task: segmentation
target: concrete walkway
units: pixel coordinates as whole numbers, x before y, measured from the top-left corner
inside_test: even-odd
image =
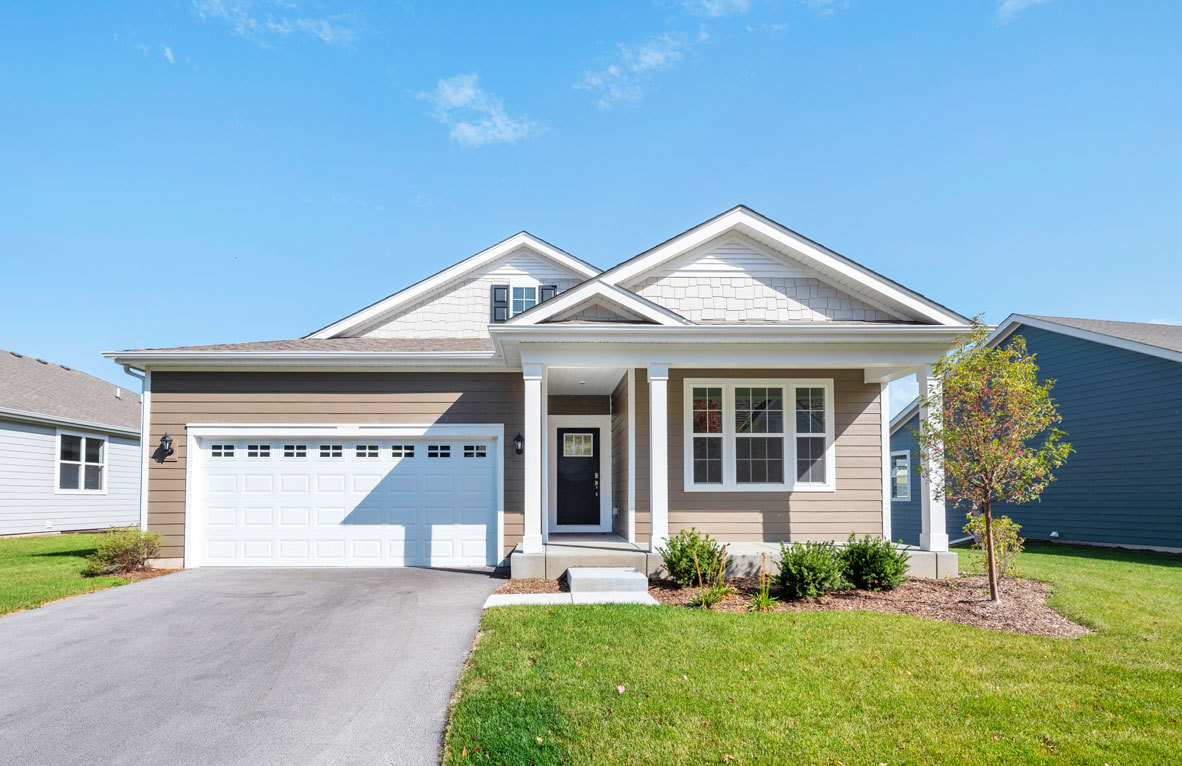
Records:
[[[449,699],[478,625],[484,600],[498,583],[485,572],[430,570],[197,569],[74,598],[0,618],[0,762],[17,764],[437,764]]]

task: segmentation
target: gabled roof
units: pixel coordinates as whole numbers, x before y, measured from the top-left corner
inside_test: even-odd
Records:
[[[525,248],[542,257],[552,261],[587,280],[601,273],[599,269],[527,232],[523,231],[452,266],[310,334],[306,338],[321,339],[330,338],[347,333],[420,298],[473,271],[521,248]]]
[[[1000,324],[989,339],[989,344],[996,344],[1012,334],[1019,326],[1024,325],[1175,361],[1182,362],[1182,326],[1148,323],[1140,323],[1051,316],[1012,314]]]
[[[633,279],[681,256],[696,247],[731,231],[737,231],[769,247],[789,251],[792,257],[836,283],[894,308],[896,312],[911,314],[914,318],[945,325],[963,325],[969,322],[967,318],[815,242],[743,205],[739,205],[684,232],[653,248],[615,266],[596,277],[596,281],[617,285]]]
[[[398,338],[346,337],[325,339],[307,338],[157,348],[135,349],[118,353],[163,352],[312,352],[339,351],[391,353],[395,352],[440,353],[492,350],[492,342],[486,338]]]
[[[572,288],[511,318],[499,326],[523,326],[539,324],[552,317],[558,316],[577,306],[593,301],[600,301],[609,305],[614,305],[659,325],[674,326],[693,324],[689,319],[623,288],[605,283],[597,279],[591,279]],[[490,325],[491,330],[499,325]]]
[[[890,433],[893,436],[900,427],[914,417],[918,411],[919,407],[919,399],[917,398],[911,402],[899,413],[892,417],[889,425]]]
[[[121,432],[138,434],[140,429],[140,395],[124,388],[71,368],[13,352],[0,350],[0,414],[31,420],[43,420],[86,427],[109,426]]]

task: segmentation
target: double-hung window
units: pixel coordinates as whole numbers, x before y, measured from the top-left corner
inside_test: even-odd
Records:
[[[686,491],[831,491],[833,487],[833,386],[831,380],[789,380],[755,379],[705,380],[689,379],[685,380],[685,459],[684,486]]]
[[[910,482],[911,478],[910,451],[891,452],[890,472],[891,488],[891,499],[897,501],[910,501]]]
[[[106,442],[104,438],[95,436],[58,432],[58,461],[57,492],[99,493],[105,492]]]

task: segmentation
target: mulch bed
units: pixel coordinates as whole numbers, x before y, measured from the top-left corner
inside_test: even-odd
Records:
[[[119,577],[135,582],[150,579],[180,571],[180,569],[153,568],[146,569],[124,574],[112,575]]]
[[[1072,638],[1092,633],[1090,629],[1069,620],[1044,604],[1051,588],[1042,582],[1005,577],[1000,581],[1001,601],[995,604],[989,600],[986,576],[962,576],[954,579],[932,579],[910,578],[894,591],[874,592],[855,590],[839,591],[819,598],[777,602],[774,611],[794,612],[813,611],[869,611],[907,615],[969,625],[980,628],[1030,635]],[[735,592],[713,607],[714,611],[747,612],[759,585],[757,577],[727,578]],[[699,588],[679,588],[670,580],[657,580],[650,584],[649,593],[661,604],[686,607]],[[554,593],[566,591],[565,581],[542,579],[508,580],[495,593]]]

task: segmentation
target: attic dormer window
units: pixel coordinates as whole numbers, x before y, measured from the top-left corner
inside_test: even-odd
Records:
[[[512,287],[512,309],[511,314],[516,315],[525,311],[537,304],[537,287]]]

